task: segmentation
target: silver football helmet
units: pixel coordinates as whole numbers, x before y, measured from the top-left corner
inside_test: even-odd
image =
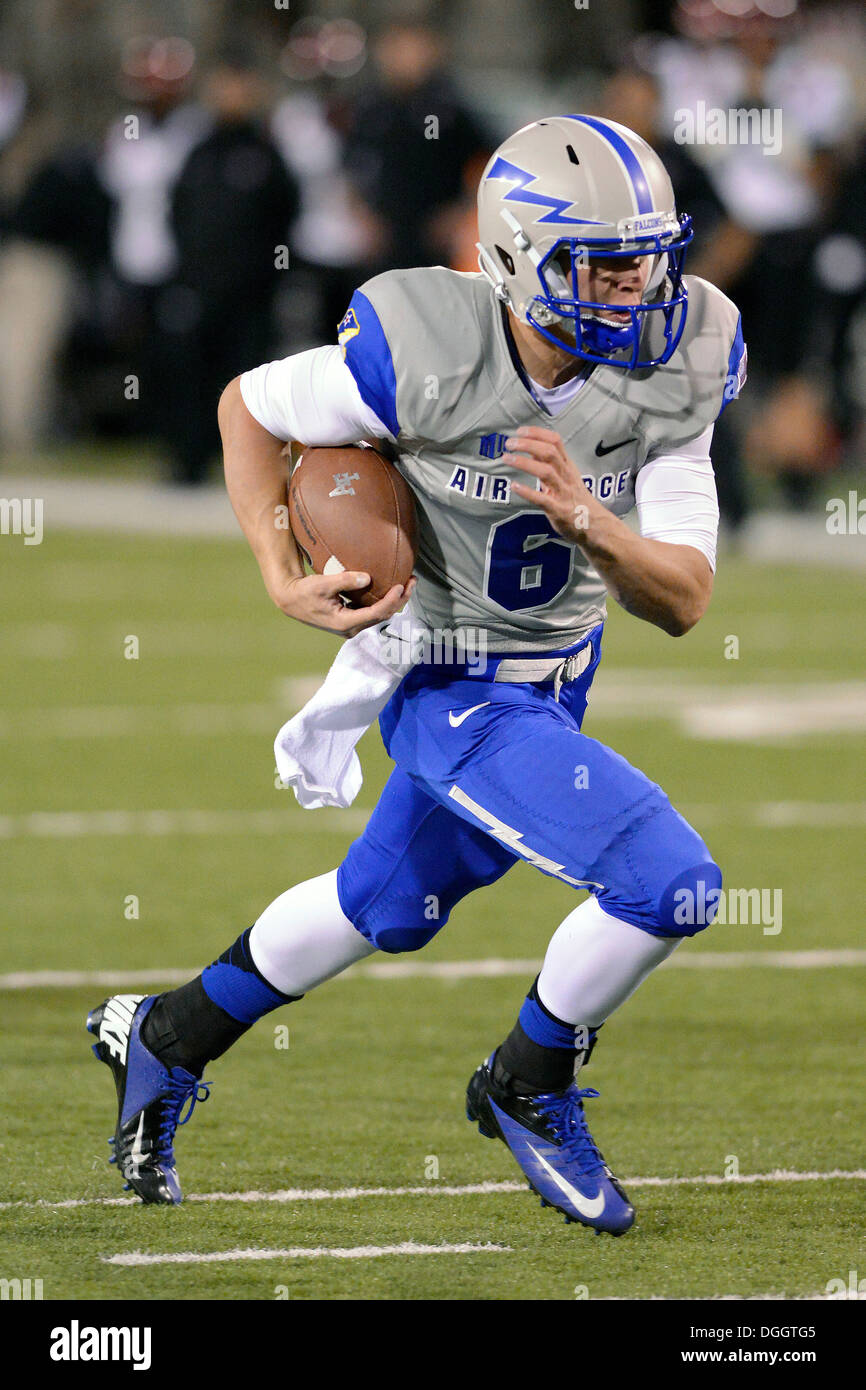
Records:
[[[677,214],[671,181],[659,156],[641,137],[622,125],[584,114],[545,118],[522,128],[496,150],[484,170],[478,189],[479,265],[501,300],[542,335],[581,358],[629,369],[654,367],[669,360],[682,336],[687,310],[687,291],[682,281],[685,250],[692,237],[691,218]],[[652,257],[640,304],[628,305],[583,300],[579,293],[578,268],[592,263],[593,257],[631,259]]]

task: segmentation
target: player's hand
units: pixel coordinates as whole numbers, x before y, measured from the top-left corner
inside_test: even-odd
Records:
[[[586,536],[593,510],[599,505],[593,498],[576,467],[567,455],[560,435],[552,430],[531,426],[521,428],[504,442],[506,455],[514,466],[538,478],[542,485],[540,490],[518,483],[512,483],[511,491],[544,511],[557,533],[568,540],[579,542]]]
[[[274,602],[287,615],[307,624],[347,638],[390,617],[404,605],[415,586],[414,575],[405,587],[396,584],[378,603],[359,609],[347,607],[340,597],[341,592],[350,593],[354,589],[364,589],[371,581],[368,573],[355,571],[344,571],[327,575],[310,574],[302,577],[288,576],[285,581],[270,587],[269,591]]]

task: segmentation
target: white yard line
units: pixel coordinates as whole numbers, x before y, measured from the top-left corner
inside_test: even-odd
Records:
[[[361,808],[326,808],[303,813],[289,794],[276,808],[251,810],[86,810],[40,811],[19,815],[0,815],[0,839],[74,839],[90,837],[133,837],[200,836],[248,834],[296,834],[322,831],[339,834],[356,834],[364,829],[371,812]],[[767,830],[799,828],[832,830],[866,825],[866,802],[785,801],[756,803],[713,803],[677,808],[697,825],[743,824]]]
[[[283,721],[304,702],[290,708],[276,703],[246,703],[226,704],[207,702],[172,705],[92,705],[34,708],[0,714],[0,736],[17,740],[28,738],[41,741],[122,738],[155,732],[206,737],[242,734],[275,734]]]
[[[172,487],[156,480],[47,475],[7,476],[3,481],[4,496],[42,498],[44,505],[44,528],[46,533],[67,530],[120,534],[169,535],[240,540],[242,535],[224,487],[216,486],[189,488]]]
[[[160,810],[142,811],[122,810],[33,812],[28,814],[0,816],[0,839],[75,839],[89,837],[131,837],[138,838],[251,834],[282,834],[293,837],[301,833],[322,832],[352,835],[363,829],[370,815],[369,810],[324,808],[313,814],[304,814],[287,796],[278,807],[268,810]]]
[[[96,971],[51,971],[14,972],[0,976],[0,992],[27,990],[39,988],[64,988],[93,987],[108,990],[124,990],[133,986],[155,986],[180,984],[193,978],[198,972],[194,969],[167,969],[116,971],[112,970]]]
[[[268,1261],[280,1259],[364,1259],[397,1256],[457,1255],[499,1253],[512,1253],[512,1247],[489,1243],[465,1243],[432,1245],[404,1242],[397,1245],[386,1246],[330,1247],[300,1247],[281,1249],[263,1249],[249,1248],[205,1253],[189,1252],[150,1254],[137,1251],[100,1257],[103,1263],[127,1267],[174,1264],[199,1264],[244,1261]]]
[[[288,1189],[268,1191],[217,1192],[187,1195],[183,1202],[191,1204],[236,1203],[246,1204],[273,1203],[280,1205],[305,1202],[352,1201],[374,1198],[452,1197],[524,1193],[528,1190],[525,1181],[488,1181],[474,1184],[450,1185],[434,1183],[418,1186]],[[629,1188],[696,1186],[748,1186],[760,1183],[789,1183],[843,1181],[866,1181],[866,1169],[853,1170],[803,1171],[777,1169],[764,1173],[742,1174],[735,1178],[717,1174],[663,1177],[655,1176],[621,1177],[622,1184]],[[62,1200],[11,1201],[0,1203],[0,1210],[65,1210],[89,1207],[137,1207],[142,1205],[137,1197],[97,1197]]]
[[[685,736],[701,741],[733,741],[769,744],[866,731],[866,682],[855,680],[824,680],[730,684],[725,690],[717,683],[708,684],[654,671],[603,668],[589,695],[591,716],[602,720],[659,719],[674,724]],[[230,703],[204,702],[170,705],[96,705],[36,707],[0,713],[0,739],[52,741],[124,738],[152,732],[202,738],[248,734],[274,734],[286,717],[301,708],[320,686],[325,674],[290,677],[280,682],[280,696],[271,703]]]
[[[761,967],[791,969],[808,969],[866,965],[866,949],[841,949],[792,952],[774,951],[712,952],[678,951],[663,963],[663,968],[713,969]],[[430,962],[407,960],[377,962],[360,967],[354,973],[385,979],[400,979],[421,977],[457,980],[474,978],[523,975],[537,971],[540,963],[538,959],[511,960],[493,958],[474,961]]]
[[[858,679],[765,681],[695,681],[677,674],[653,670],[605,668],[603,664],[589,694],[589,718],[601,720],[660,719],[673,724],[684,736],[702,741],[733,741],[764,744],[796,743],[809,738],[866,731],[866,682]]]
[[[711,952],[679,950],[659,968],[714,969],[765,968],[799,970],[866,966],[866,949],[845,948],[836,950]],[[537,973],[540,963],[538,958],[514,959],[491,958],[479,960],[428,962],[413,960],[381,961],[353,967],[336,978],[367,978],[388,980],[422,978],[458,981],[480,978],[523,977]],[[65,988],[98,987],[106,989],[124,989],[135,985],[152,986],[182,983],[197,974],[197,967],[183,969],[72,971],[49,970],[14,972],[0,975],[0,992],[20,991],[41,988]]]
[[[22,473],[5,475],[3,486],[6,497],[38,497],[44,501],[45,532],[68,530],[228,538],[240,542],[243,536],[230,507],[224,486],[218,483],[198,488],[173,488],[155,479]],[[736,554],[759,564],[866,569],[866,544],[862,535],[831,535],[827,529],[828,512],[819,500],[813,511],[802,514],[779,511],[760,511],[750,517],[737,540]],[[827,482],[821,495],[846,497],[847,488]]]

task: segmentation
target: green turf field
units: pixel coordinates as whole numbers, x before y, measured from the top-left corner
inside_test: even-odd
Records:
[[[286,620],[270,607],[244,545],[50,533],[38,548],[4,538],[0,832],[4,932],[2,1202],[0,1213],[0,1276],[42,1278],[45,1298],[421,1298],[540,1299],[819,1295],[831,1279],[866,1273],[863,1179],[825,1176],[863,1169],[863,964],[797,954],[794,969],[763,964],[765,954],[862,949],[865,735],[852,682],[864,679],[862,571],[771,570],[724,559],[710,614],[680,642],[616,611],[608,625],[605,660],[584,725],[659,780],[708,841],[732,886],[783,891],[783,926],[718,925],[679,953],[709,957],[705,967],[666,966],[608,1023],[585,1079],[603,1093],[590,1111],[594,1134],[623,1180],[788,1173],[819,1176],[793,1181],[633,1184],[638,1223],[618,1242],[566,1224],[517,1187],[449,1194],[440,1189],[516,1182],[519,1174],[504,1146],[481,1139],[462,1114],[467,1076],[510,1027],[533,972],[473,977],[348,975],[260,1025],[210,1071],[214,1093],[177,1140],[181,1179],[188,1194],[260,1194],[260,1200],[191,1202],[170,1210],[115,1203],[121,1182],[105,1162],[114,1121],[110,1076],[91,1058],[83,1017],[107,992],[96,985],[10,989],[11,972],[199,970],[289,884],[335,866],[375,799],[388,767],[374,730],[361,746],[366,785],[350,812],[303,813],[274,780],[271,740],[306,677],[324,671],[336,642]],[[523,865],[458,908],[442,935],[410,963],[541,959],[547,938],[575,900],[569,888]],[[290,1258],[137,1266],[105,1263],[113,1255],[388,1247],[406,1243],[502,1247],[495,1250],[356,1258]],[[263,1200],[283,1189],[318,1190],[320,1199]],[[326,1196],[350,1188],[389,1188],[386,1195]],[[123,657],[128,637],[139,638],[138,660]]]

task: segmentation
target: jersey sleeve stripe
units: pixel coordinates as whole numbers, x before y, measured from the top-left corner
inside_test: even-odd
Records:
[[[718,414],[722,414],[729,401],[738,397],[746,380],[747,362],[747,351],[743,336],[741,316],[738,316],[737,325],[728,363],[722,401]]]
[[[343,350],[346,363],[357,385],[362,399],[396,438],[400,430],[396,406],[396,376],[390,348],[378,314],[367,296],[359,290],[354,293],[348,310],[338,329],[338,342]]]

